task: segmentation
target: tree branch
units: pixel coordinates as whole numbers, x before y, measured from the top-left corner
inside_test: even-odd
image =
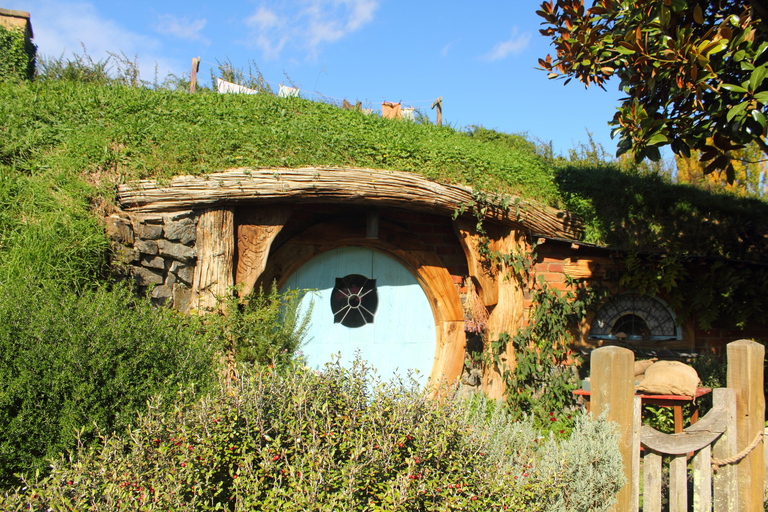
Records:
[[[768,155],[768,143],[760,136],[754,138],[755,141],[765,154]]]

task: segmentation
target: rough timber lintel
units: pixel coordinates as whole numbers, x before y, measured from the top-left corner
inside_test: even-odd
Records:
[[[438,183],[413,173],[357,168],[308,167],[298,169],[276,168],[262,169],[240,168],[202,176],[184,176],[173,178],[167,183],[145,180],[119,185],[117,192],[118,201],[124,210],[140,213],[158,212],[223,205],[270,203],[295,201],[358,204],[397,207],[442,214],[450,214],[473,203],[473,191],[470,187]],[[570,213],[528,201],[507,197],[508,204],[517,204],[509,208],[490,205],[485,214],[486,218],[502,223],[521,227],[528,231],[575,240],[582,229],[581,221]]]

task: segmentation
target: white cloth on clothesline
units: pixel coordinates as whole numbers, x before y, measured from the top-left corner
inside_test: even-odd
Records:
[[[295,97],[299,97],[299,89],[286,86],[280,85],[278,95],[278,97],[282,98]]]
[[[251,94],[258,94],[257,90],[249,88],[217,78],[217,89],[218,93],[222,93]]]

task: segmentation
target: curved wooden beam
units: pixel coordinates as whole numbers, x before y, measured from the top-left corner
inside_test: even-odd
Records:
[[[449,184],[440,184],[413,173],[359,168],[330,168],[310,167],[298,169],[277,168],[269,169],[240,168],[203,176],[184,176],[172,178],[167,184],[147,179],[117,186],[117,200],[124,210],[140,212],[156,212],[246,203],[287,202],[293,201],[391,206],[442,214],[452,214],[474,203],[473,190],[469,187]],[[484,204],[486,218],[523,228],[535,234],[572,239],[577,239],[582,229],[581,221],[573,215],[553,208],[510,196],[498,199],[515,207],[504,207],[494,203]]]
[[[655,452],[673,455],[681,455],[697,451],[711,444],[725,432],[727,425],[727,412],[723,409],[713,409],[698,422],[688,427],[682,432],[675,434],[665,434],[647,425],[643,425],[641,429],[641,444],[646,448]]]

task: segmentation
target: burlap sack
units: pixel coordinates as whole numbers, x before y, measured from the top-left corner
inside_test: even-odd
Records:
[[[645,373],[645,377],[635,388],[642,393],[655,394],[676,395],[695,396],[696,390],[699,382],[699,378],[696,370],[691,367],[680,362],[672,361],[658,361],[649,366]]]
[[[659,359],[656,358],[647,360],[635,361],[634,366],[634,375],[637,376],[644,374],[647,369],[655,362]]]

